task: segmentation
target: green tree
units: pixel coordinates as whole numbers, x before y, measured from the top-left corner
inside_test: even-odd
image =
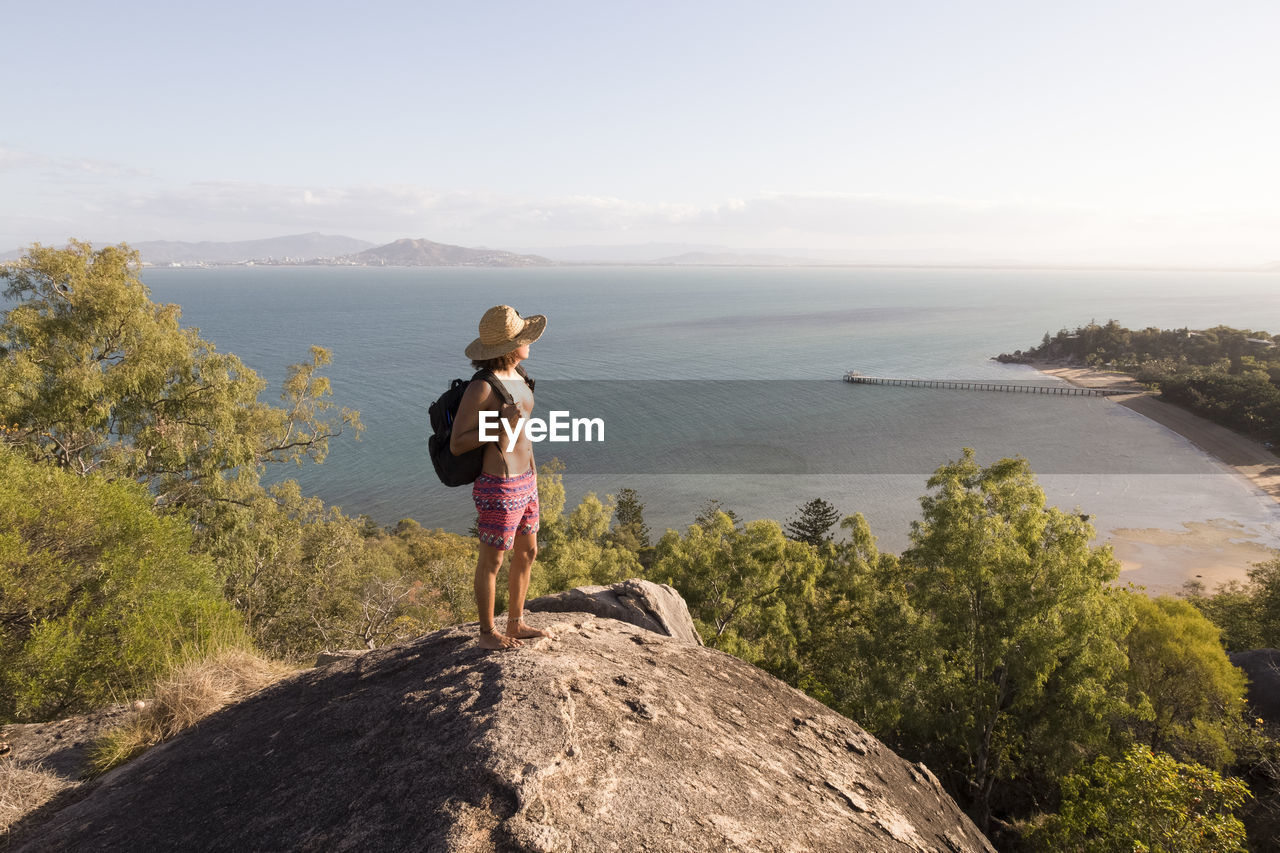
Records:
[[[73,241],[64,250],[35,245],[20,260],[0,269],[10,306],[0,324],[0,420],[9,426],[6,442],[80,475],[97,471],[138,480],[150,486],[158,505],[203,508],[210,501],[242,501],[256,490],[264,464],[324,458],[330,437],[360,428],[357,413],[343,409],[332,419],[329,382],[316,371],[329,362],[329,352],[313,346],[309,361],[292,366],[284,385],[282,408],[257,401],[265,382],[233,355],[220,353],[194,329],[181,327],[177,305],[155,305],[137,275],[139,254],[123,245],[93,250],[88,243]]]
[[[724,507],[719,499],[712,498],[707,500],[693,521],[705,529],[714,527],[716,523],[715,518],[717,513],[723,513],[729,518],[735,528],[741,527],[742,519],[731,509]]]
[[[1178,760],[1188,760],[1222,771],[1235,760],[1230,741],[1243,713],[1246,684],[1243,672],[1231,664],[1219,642],[1219,630],[1189,603],[1165,595],[1153,600],[1139,593],[1130,595],[1130,605],[1137,616],[1128,636],[1128,666],[1129,703],[1135,711],[1130,723],[1135,737],[1156,751],[1168,753]]]
[[[923,519],[912,524],[911,546],[902,556],[905,583],[913,608],[925,617],[918,623],[927,636],[910,644],[911,653],[923,655],[902,715],[901,736],[914,752],[931,755],[945,777],[955,781],[981,829],[988,830],[996,783],[1017,778],[1055,778],[1072,769],[1082,754],[1100,749],[1109,735],[1108,721],[1124,709],[1118,682],[1127,667],[1123,641],[1132,620],[1120,591],[1110,586],[1120,569],[1108,546],[1089,547],[1095,531],[1079,513],[1050,508],[1025,459],[1004,458],[983,469],[967,447],[961,459],[941,466],[927,482],[937,492],[921,498]]]
[[[1180,594],[1221,631],[1221,641],[1226,650],[1232,652],[1265,647],[1269,645],[1263,640],[1260,607],[1255,597],[1256,587],[1231,580],[1219,586],[1212,595],[1206,594],[1204,585],[1199,579],[1185,582]]]
[[[715,512],[707,527],[694,523],[683,536],[670,529],[658,543],[652,578],[673,585],[685,598],[697,629],[707,644],[766,669],[784,679],[793,680],[798,668],[797,650],[809,631],[808,619],[815,601],[815,584],[823,565],[812,547],[786,538],[776,521],[750,521],[740,530],[726,512]]]
[[[537,568],[530,582],[529,596],[534,597],[579,586],[608,585],[643,574],[643,568],[634,551],[615,543],[610,531],[610,525],[613,514],[613,499],[609,495],[603,504],[593,492],[589,492],[563,523],[563,535],[554,538],[545,548],[540,546]]]
[[[537,477],[540,524],[537,538],[540,551],[552,550],[568,538],[567,521],[564,515],[566,496],[563,478],[564,462],[554,456],[551,460],[538,467]],[[500,588],[499,595],[503,594]]]
[[[1189,582],[1183,586],[1182,596],[1222,630],[1222,642],[1229,651],[1237,651],[1280,646],[1280,554],[1269,560],[1253,564],[1248,573],[1249,579],[1244,585],[1234,580],[1222,585],[1211,595],[1206,594],[1203,585],[1197,581]]]
[[[821,498],[815,498],[800,506],[795,517],[786,523],[785,530],[788,537],[818,547],[831,541],[832,537],[830,530],[840,519],[839,513],[834,506]]]
[[[568,537],[599,545],[604,542],[608,533],[614,510],[613,502],[611,496],[606,496],[607,502],[602,503],[594,492],[588,492],[567,519]]]
[[[192,552],[192,533],[183,519],[156,516],[144,489],[130,482],[111,482],[99,475],[82,477],[25,459],[0,447],[0,720],[45,720],[92,709],[137,693],[183,660],[226,646],[249,647],[240,619],[222,597],[212,561]]]
[[[1256,618],[1258,622],[1260,645],[1267,647],[1280,647],[1280,554],[1267,561],[1254,564],[1248,572],[1249,584],[1256,606]]]
[[[209,545],[224,572],[224,595],[239,608],[258,647],[276,657],[303,660],[324,649],[381,647],[466,619],[474,610],[472,580],[475,562],[475,544],[440,531],[434,538],[413,521],[401,521],[393,535],[381,531],[370,536],[367,526],[314,498],[304,498],[294,481],[287,481],[252,499],[248,507],[236,507],[241,522],[225,529]],[[450,539],[450,546],[438,546],[432,538]]]
[[[1152,752],[1146,745],[1137,744],[1118,760],[1103,755],[1084,771],[1062,780],[1062,807],[1028,835],[1035,848],[1060,853],[1131,853],[1138,850],[1159,853],[1241,853],[1247,850],[1245,828],[1234,813],[1252,795],[1241,780],[1226,778],[1198,764],[1179,762],[1165,754]]]
[[[436,612],[426,631],[478,619],[474,597],[474,576],[478,547],[475,539],[439,529],[427,530],[411,519],[402,519],[394,529],[379,536],[378,545],[390,551],[402,575],[415,578],[417,584],[416,599],[430,603]]]
[[[803,671],[794,685],[855,721],[885,741],[893,739],[912,695],[911,687],[921,676],[919,662],[930,659],[929,650],[921,645],[929,637],[921,615],[912,604],[903,567],[895,555],[879,552],[867,522],[860,513],[843,519],[840,527],[848,532],[850,540],[836,544],[817,585],[817,600],[811,620],[812,631],[799,652]]]
[[[635,490],[630,488],[623,488],[619,492],[614,513],[615,524],[610,534],[611,543],[636,553],[642,564],[647,567],[652,564],[653,548],[650,529],[644,520],[644,506]]]
[[[558,545],[552,557],[545,561],[540,557],[530,582],[528,597],[532,598],[580,586],[599,586],[610,585],[630,578],[643,576],[643,569],[634,553],[618,546],[601,544],[583,539],[571,539]]]

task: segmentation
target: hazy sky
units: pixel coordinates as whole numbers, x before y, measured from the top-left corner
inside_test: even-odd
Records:
[[[506,249],[674,241],[760,250],[822,249],[860,260],[1028,260],[1042,262],[1253,265],[1280,260],[1280,6],[1275,0],[1211,2],[910,2],[431,2],[20,2],[0,4],[6,39],[0,55],[0,251],[37,241],[237,240],[319,231],[383,242],[405,236]]]

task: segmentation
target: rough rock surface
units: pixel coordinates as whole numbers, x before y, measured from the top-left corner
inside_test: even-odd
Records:
[[[0,726],[0,740],[11,747],[1,758],[29,766],[36,765],[69,781],[78,781],[88,772],[89,752],[95,739],[126,720],[132,711],[128,705],[117,705],[95,712],[49,722]]]
[[[1250,707],[1262,718],[1271,723],[1280,723],[1280,649],[1253,649],[1229,654],[1230,662],[1244,671],[1248,678],[1247,701]]]
[[[610,586],[596,586],[580,587],[528,601],[525,606],[526,611],[541,612],[583,612],[630,623],[654,632],[698,645],[703,643],[695,628],[686,603],[677,591],[669,585],[641,579],[630,579]]]
[[[698,851],[989,851],[993,849],[923,766],[906,763],[852,722],[767,674],[727,654],[588,613],[531,613],[525,619],[554,633],[509,651],[487,652],[477,647],[475,623],[444,629],[406,644],[304,671],[212,716],[80,790],[82,799],[16,826],[25,851],[61,850]]]

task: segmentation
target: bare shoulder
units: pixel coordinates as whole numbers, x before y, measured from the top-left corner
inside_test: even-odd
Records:
[[[464,392],[463,398],[463,402],[469,402],[482,403],[490,399],[494,396],[494,391],[490,383],[482,379],[477,379],[470,382]]]

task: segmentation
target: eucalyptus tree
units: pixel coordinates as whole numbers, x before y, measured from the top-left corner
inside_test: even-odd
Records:
[[[1228,767],[1235,758],[1233,743],[1245,709],[1246,679],[1243,671],[1232,665],[1220,642],[1220,630],[1189,602],[1164,595],[1153,600],[1142,594],[1133,594],[1132,603],[1137,619],[1128,636],[1129,669],[1127,674],[1132,710],[1130,725],[1136,739],[1181,761],[1192,761],[1220,771]]]
[[[140,255],[125,244],[94,250],[89,243],[73,241],[64,249],[33,245],[23,257],[0,268],[7,308],[0,324],[0,420],[6,424],[5,442],[81,476],[96,471],[140,481],[150,487],[157,505],[192,507],[202,511],[209,502],[246,501],[257,491],[265,464],[325,458],[331,437],[361,428],[357,412],[332,409],[330,381],[317,372],[331,359],[327,350],[312,346],[308,359],[289,368],[279,407],[258,401],[267,383],[234,355],[220,352],[194,328],[182,326],[177,305],[154,303],[139,277]]]
[[[1123,679],[1128,665],[1125,642],[1133,617],[1123,590],[1112,586],[1120,567],[1108,546],[1090,546],[1095,531],[1082,514],[1050,507],[1025,458],[1004,458],[984,468],[976,463],[973,450],[965,447],[962,458],[939,467],[927,483],[934,492],[921,498],[922,519],[912,523],[911,545],[902,555],[906,590],[924,636],[909,646],[920,670],[905,700],[899,734],[918,751],[930,753],[932,763],[969,804],[980,827],[987,830],[997,785],[1015,780],[1055,780],[1075,768],[1082,756],[1097,753],[1110,742],[1113,725],[1125,712]]]
[[[811,546],[786,538],[776,520],[755,520],[739,527],[728,513],[716,509],[701,523],[692,524],[684,535],[669,529],[658,543],[651,578],[674,586],[685,598],[696,626],[707,645],[731,653],[791,681],[798,670],[798,652],[809,633],[822,561]]]

